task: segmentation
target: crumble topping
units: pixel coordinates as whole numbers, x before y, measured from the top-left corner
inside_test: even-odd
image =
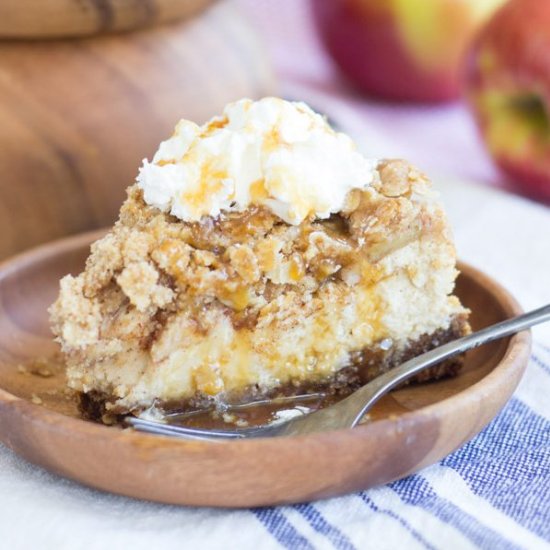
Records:
[[[412,202],[409,198],[413,192],[424,192],[424,181],[413,168],[401,161],[381,162],[380,176],[369,190],[354,194],[354,201],[348,201],[354,208],[322,221],[311,217],[298,227],[286,224],[264,207],[253,207],[242,213],[225,213],[214,219],[206,217],[199,222],[182,222],[145,204],[141,190],[136,186],[130,187],[120,218],[113,231],[92,245],[84,274],[78,277],[67,276],[62,280],[60,299],[53,311],[62,310],[62,315],[53,316],[61,321],[64,342],[81,347],[98,341],[104,313],[114,311],[120,316],[132,305],[138,312],[150,316],[170,304],[174,306],[201,296],[207,304],[216,300],[234,312],[262,308],[282,294],[293,291],[305,296],[313,294],[329,281],[341,281],[350,286],[356,285],[368,273],[369,284],[375,284],[384,274],[375,264],[380,259],[424,234],[441,230],[441,223],[433,219],[427,204]],[[406,183],[399,186],[404,196],[395,196],[397,185],[393,180],[397,172]],[[93,300],[109,285],[112,290],[100,300]],[[412,281],[418,277],[411,266],[409,273]]]

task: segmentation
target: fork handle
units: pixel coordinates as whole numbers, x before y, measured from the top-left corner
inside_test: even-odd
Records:
[[[367,412],[381,397],[394,388],[424,370],[444,360],[494,340],[511,335],[546,321],[550,320],[550,304],[543,307],[485,328],[476,332],[443,345],[414,358],[398,366],[379,376],[346,398],[331,406],[300,418],[291,420],[280,433],[286,435],[302,434],[313,432],[348,428],[356,426]]]
[[[364,415],[382,395],[424,370],[444,360],[479,346],[524,330],[536,325],[550,320],[550,304],[540,308],[490,326],[429,351],[408,361],[378,377],[341,402],[350,409],[351,422],[347,425],[351,427],[356,426]]]

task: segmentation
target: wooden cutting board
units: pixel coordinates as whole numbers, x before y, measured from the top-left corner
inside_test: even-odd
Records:
[[[260,40],[253,28],[229,2],[218,2],[196,17],[177,23],[135,32],[67,40],[35,41],[0,41],[0,258],[61,236],[112,224],[125,195],[125,188],[133,182],[143,158],[152,156],[160,141],[169,137],[176,122],[182,117],[201,122],[220,111],[226,103],[244,97],[256,98],[276,93],[273,77]]]

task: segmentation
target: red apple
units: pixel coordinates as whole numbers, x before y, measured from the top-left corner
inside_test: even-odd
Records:
[[[311,0],[311,6],[320,35],[327,49],[344,73],[365,92],[389,99],[421,101],[438,101],[456,98],[460,93],[460,70],[464,54],[475,31],[505,0]]]
[[[499,10],[480,34],[473,47],[469,57],[466,78],[466,95],[476,117],[480,130],[490,152],[499,166],[529,195],[550,201],[550,0],[510,0],[509,4]]]

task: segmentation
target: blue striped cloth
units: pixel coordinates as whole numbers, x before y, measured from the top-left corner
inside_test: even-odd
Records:
[[[32,466],[0,444],[0,550],[54,549],[83,550],[123,549],[142,550],[199,548],[214,549],[373,549],[377,550],[454,549],[550,549],[550,325],[533,329],[534,344],[531,360],[520,386],[504,409],[478,436],[439,463],[405,479],[378,488],[328,500],[291,506],[236,510],[195,509],[149,503],[91,490]],[[461,183],[442,187],[461,257],[499,279],[529,310],[550,301],[550,211],[519,199]]]

